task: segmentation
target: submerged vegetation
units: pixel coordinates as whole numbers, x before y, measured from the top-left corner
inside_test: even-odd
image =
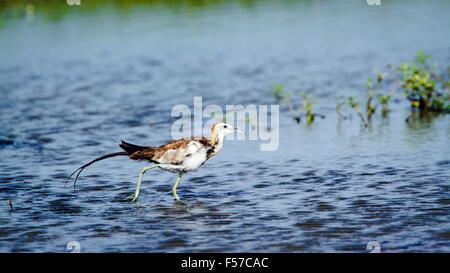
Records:
[[[388,92],[384,92],[380,90],[380,86],[384,78],[388,76],[389,73],[377,73],[377,79],[375,85],[373,83],[373,78],[369,77],[367,85],[368,94],[367,95],[367,99],[365,105],[364,104],[365,114],[357,105],[362,103],[355,102],[353,97],[348,97],[348,102],[349,106],[355,110],[363,123],[364,127],[368,127],[372,122],[372,118],[378,108],[381,106],[382,110],[382,116],[385,117],[389,111],[389,102],[393,94],[397,89],[397,87]],[[378,98],[378,105],[377,103],[375,98]]]
[[[402,95],[411,102],[411,113],[405,122],[410,122],[421,117],[426,117],[431,116],[426,112],[443,113],[450,113],[450,95],[449,90],[450,82],[448,78],[450,74],[450,67],[448,67],[445,76],[435,72],[437,68],[437,63],[430,67],[428,63],[430,56],[425,54],[419,49],[413,62],[408,62],[402,63],[397,69],[392,65],[387,66],[389,72],[376,72],[376,81],[369,77],[367,83],[367,94],[364,101],[358,101],[352,96],[345,98],[339,96],[336,100],[336,109],[339,119],[347,119],[347,116],[343,114],[343,110],[348,106],[356,112],[364,127],[370,127],[373,117],[381,107],[381,115],[384,119],[390,111],[389,104],[392,98],[399,89],[402,89]],[[295,111],[292,102],[293,90],[285,94],[283,85],[274,85],[272,95],[280,102],[285,102],[288,106],[290,112],[298,123],[300,123],[300,116],[297,114],[302,112],[306,113],[308,124],[311,124],[317,114],[312,114],[312,109],[316,104],[316,99],[310,94],[298,93],[303,99],[301,110]],[[384,83],[386,77],[390,79],[387,83]]]
[[[280,84],[274,84],[273,87],[272,94],[280,103],[284,102],[286,103],[293,118],[297,123],[301,123],[301,118],[303,114],[306,117],[308,126],[312,124],[316,116],[323,118],[325,118],[325,116],[313,112],[312,110],[318,101],[314,94],[312,93],[297,92],[296,97],[293,90],[291,90],[286,94],[284,91],[284,86]],[[295,110],[292,101],[293,98],[296,101],[301,102]]]

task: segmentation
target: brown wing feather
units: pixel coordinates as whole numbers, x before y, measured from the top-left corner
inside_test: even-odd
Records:
[[[148,160],[154,163],[158,163],[157,161],[153,160],[155,153],[158,148],[154,148],[152,147],[150,148],[142,149],[142,150],[135,152],[130,155],[130,159],[137,160]]]
[[[173,141],[159,147],[157,152],[155,153],[154,158],[157,161],[161,163],[172,164],[176,165],[182,163],[186,156],[188,156],[188,145],[193,141],[197,141],[203,145],[207,142],[206,138],[200,137],[192,137],[190,138],[186,138]]]
[[[191,137],[172,141],[159,147],[149,147],[136,152],[130,155],[130,158],[134,160],[148,160],[155,163],[180,164],[183,160],[186,155],[186,151],[190,142],[193,141],[197,141],[203,145],[210,145],[207,139],[203,137]],[[175,152],[171,150],[178,150]]]
[[[193,137],[189,138],[186,138],[175,140],[172,141],[159,147],[158,148],[162,150],[166,150],[183,148],[187,148],[188,144],[192,141],[198,141],[203,144],[203,142],[207,142],[207,139],[203,137]]]

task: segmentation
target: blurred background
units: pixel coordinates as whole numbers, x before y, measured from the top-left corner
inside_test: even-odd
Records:
[[[425,1],[381,0],[381,6],[368,5],[364,0],[332,1],[293,0],[191,1],[111,1],[81,0],[79,5],[69,5],[67,1],[1,1],[0,6],[0,252],[65,252],[68,241],[79,241],[82,252],[188,252],[192,251],[241,252],[365,252],[368,241],[379,241],[382,252],[449,252],[450,125],[448,114],[430,115],[417,121],[412,128],[404,122],[410,111],[410,104],[398,94],[394,97],[388,117],[375,116],[373,127],[362,129],[355,112],[352,119],[340,120],[336,112],[336,99],[340,96],[363,98],[367,92],[367,79],[376,71],[387,71],[387,64],[395,65],[413,59],[419,48],[430,55],[440,73],[445,73],[450,59],[450,2],[445,0]],[[293,121],[286,104],[280,106],[280,146],[276,152],[260,152],[258,141],[228,141],[221,152],[197,171],[183,177],[177,192],[186,204],[174,204],[170,190],[177,176],[154,169],[145,176],[138,205],[122,201],[133,192],[140,168],[146,165],[121,158],[100,162],[85,170],[75,192],[71,185],[63,189],[67,176],[82,164],[104,154],[117,151],[120,139],[142,145],[158,146],[170,140],[171,108],[178,104],[193,105],[193,96],[203,96],[203,105],[250,104],[279,104],[271,93],[274,83],[296,91],[313,92],[319,100],[315,109],[326,118],[318,119],[310,126]]]

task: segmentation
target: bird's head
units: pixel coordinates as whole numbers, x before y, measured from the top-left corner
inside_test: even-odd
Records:
[[[227,135],[236,132],[238,133],[245,134],[242,130],[235,129],[233,126],[228,123],[224,122],[220,122],[222,123],[217,123],[212,126],[211,133],[211,140],[212,144],[216,143],[219,139],[220,141]]]
[[[218,123],[214,124],[211,130],[211,132],[221,136],[224,136],[228,134],[236,132],[240,133],[245,134],[243,131],[236,129],[231,125],[230,124],[225,122],[220,122],[222,123]]]

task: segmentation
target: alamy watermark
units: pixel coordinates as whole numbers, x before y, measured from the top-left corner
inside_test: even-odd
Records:
[[[81,5],[81,0],[66,0],[67,4],[70,6],[77,5],[77,6]]]
[[[366,3],[371,6],[375,5],[377,6],[381,5],[381,0],[366,0]]]
[[[381,251],[380,243],[376,241],[370,241],[369,243],[368,241],[366,248],[367,250],[371,250],[370,253],[380,253]]]
[[[255,105],[251,104],[246,106],[240,105],[226,105],[225,111],[218,105],[207,105],[203,108],[202,97],[194,97],[194,107],[192,112],[188,105],[179,104],[173,107],[171,113],[172,118],[180,117],[172,124],[171,131],[171,135],[173,139],[184,138],[195,136],[207,136],[210,132],[212,125],[225,119],[227,123],[231,124],[237,129],[244,131],[246,135],[237,135],[233,134],[226,136],[226,140],[257,140],[261,141],[260,148],[261,151],[276,151],[279,145],[279,105],[270,105],[270,112],[268,105]],[[203,124],[205,118],[209,120]]]
[[[79,242],[77,241],[69,241],[66,246],[66,250],[70,251],[70,253],[80,253],[81,251],[81,246]]]

